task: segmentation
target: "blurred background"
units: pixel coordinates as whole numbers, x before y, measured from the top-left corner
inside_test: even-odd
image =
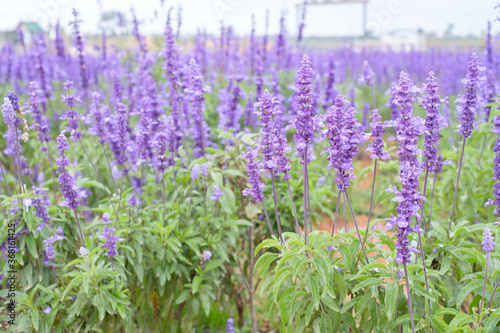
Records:
[[[284,16],[288,34],[297,36],[300,24],[304,22],[303,36],[305,45],[321,48],[328,48],[338,43],[349,41],[360,47],[369,47],[399,49],[424,49],[435,46],[470,47],[481,45],[485,35],[488,21],[493,22],[492,30],[493,34],[500,30],[500,23],[496,25],[496,1],[484,0],[477,1],[469,0],[281,0],[151,0],[132,1],[110,0],[20,0],[9,3],[9,8],[0,11],[0,43],[10,38],[15,39],[17,27],[23,29],[26,35],[43,31],[51,35],[58,20],[65,31],[69,32],[68,23],[72,18],[72,7],[77,9],[83,22],[81,27],[89,42],[105,30],[107,36],[132,34],[131,9],[133,7],[140,21],[141,34],[148,36],[159,36],[163,34],[168,10],[173,7],[172,18],[175,22],[181,13],[181,37],[194,36],[199,28],[211,35],[219,34],[221,24],[232,26],[236,35],[241,36],[250,32],[252,14],[254,15],[257,35],[263,35],[266,28],[266,17],[270,17],[268,31],[270,35],[277,35],[280,29],[279,17]]]

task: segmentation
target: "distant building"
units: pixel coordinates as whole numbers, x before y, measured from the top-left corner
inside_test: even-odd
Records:
[[[383,49],[390,49],[394,51],[408,51],[412,50],[419,51],[425,51],[426,47],[426,36],[423,31],[417,30],[397,30],[388,33],[382,34],[379,41],[380,45]]]
[[[24,36],[24,40],[26,44],[31,44],[32,41],[34,37],[38,36],[45,33],[38,23],[34,22],[25,21],[21,21],[16,28],[13,33],[14,35],[14,41],[18,42],[17,41],[17,37],[18,31],[22,31],[22,32]]]

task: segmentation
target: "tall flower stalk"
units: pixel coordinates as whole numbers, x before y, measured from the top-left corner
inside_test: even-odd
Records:
[[[449,240],[451,233],[451,228],[455,212],[455,208],[463,159],[466,141],[467,138],[471,137],[473,128],[475,127],[475,120],[476,111],[478,108],[478,96],[479,86],[484,77],[481,76],[484,69],[479,62],[477,54],[473,53],[468,65],[468,73],[463,81],[462,81],[465,87],[465,94],[457,99],[457,108],[461,117],[461,123],[458,127],[458,131],[463,137],[462,145],[455,188],[451,212],[449,222],[449,228],[447,234],[447,239]]]
[[[338,96],[335,101],[335,103],[327,112],[324,118],[324,122],[327,128],[323,134],[328,139],[329,147],[325,147],[324,153],[328,153],[328,168],[333,168],[335,171],[335,179],[339,193],[337,201],[337,208],[342,194],[349,205],[351,213],[365,258],[368,264],[368,259],[351,204],[347,191],[351,180],[356,178],[353,173],[354,169],[352,162],[353,157],[357,155],[358,150],[357,145],[366,141],[368,137],[366,134],[359,131],[360,125],[355,116],[356,112],[354,108],[346,106],[344,97]],[[332,231],[333,236],[336,224],[336,220],[334,220]]]
[[[296,90],[297,94],[296,99],[297,113],[291,117],[290,122],[286,129],[294,128],[297,131],[294,135],[295,146],[296,152],[293,154],[300,157],[300,163],[304,166],[303,171],[303,194],[304,216],[304,227],[305,241],[307,245],[308,227],[307,229],[308,206],[308,172],[307,167],[310,162],[315,158],[312,154],[312,145],[316,138],[315,133],[322,125],[320,117],[314,116],[313,107],[313,89],[312,80],[315,75],[312,68],[308,55],[304,54],[302,59],[301,66],[297,74],[296,83]],[[312,221],[310,225],[312,231]]]
[[[395,262],[404,266],[408,303],[411,321],[412,332],[415,332],[410,288],[408,274],[407,265],[410,261],[411,256],[411,252],[417,252],[417,250],[410,246],[409,235],[414,232],[420,233],[421,229],[417,223],[414,228],[411,225],[413,216],[418,222],[421,201],[425,199],[420,195],[419,184],[419,177],[423,171],[418,156],[421,152],[417,145],[419,137],[424,132],[422,119],[414,116],[412,104],[414,100],[414,94],[419,90],[411,81],[408,74],[401,72],[398,85],[395,89],[396,93],[396,102],[400,109],[398,119],[394,122],[396,127],[399,148],[396,153],[399,157],[400,174],[399,181],[402,185],[402,189],[400,191],[395,187],[386,190],[395,194],[394,201],[398,202],[398,207],[396,208],[397,216],[391,215],[385,229],[391,229],[397,225],[397,242],[396,244],[397,254]]]

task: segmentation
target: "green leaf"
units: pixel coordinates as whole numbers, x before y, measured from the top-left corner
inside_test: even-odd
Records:
[[[88,293],[89,285],[90,281],[90,277],[89,274],[85,273],[82,274],[83,286],[84,290],[87,295]]]
[[[313,276],[310,280],[309,283],[311,289],[314,306],[315,310],[318,310],[319,308],[320,299],[318,282],[317,281],[316,277]]]
[[[206,272],[219,267],[224,263],[224,259],[215,259],[217,260],[212,260],[207,263],[203,271]]]
[[[194,295],[198,291],[200,286],[202,282],[202,277],[198,275],[194,277],[192,285],[192,292]]]
[[[322,298],[322,303],[326,305],[327,307],[336,312],[340,312],[340,309],[336,302],[329,296],[327,294],[326,296]]]
[[[458,310],[462,304],[467,296],[472,292],[483,287],[483,281],[475,281],[465,286],[459,293],[457,297],[456,303],[456,307]]]
[[[34,328],[38,331],[39,329],[39,318],[37,309],[36,308],[31,311],[31,319],[33,323]]]
[[[26,239],[26,244],[30,253],[34,258],[38,258],[38,254],[36,248],[36,243],[34,238],[32,234],[29,234]]]
[[[187,300],[190,294],[190,291],[188,290],[183,290],[180,295],[176,298],[175,303],[176,304],[180,304]]]
[[[295,286],[292,286],[287,289],[282,295],[279,300],[278,307],[279,305],[279,309],[281,316],[281,321],[285,323],[289,322],[289,311],[291,307],[293,304],[293,300],[295,296]]]
[[[386,285],[386,291],[384,303],[385,306],[387,319],[390,321],[393,320],[396,312],[396,308],[398,295],[398,284],[399,283],[395,282],[394,283],[390,283]]]
[[[358,284],[352,289],[352,293],[356,293],[357,291],[361,289],[372,285],[382,284],[386,283],[384,281],[377,278],[374,278],[372,277],[365,280]]]
[[[210,300],[208,295],[204,293],[200,293],[200,300],[202,304],[202,306],[207,317],[210,313]]]
[[[99,317],[101,321],[104,319],[105,315],[105,300],[103,295],[102,294],[98,294],[94,296],[94,304],[97,306],[99,314]]]

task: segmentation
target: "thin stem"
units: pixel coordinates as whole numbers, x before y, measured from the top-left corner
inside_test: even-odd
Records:
[[[334,234],[336,223],[337,218],[338,214],[339,202],[341,199],[341,192],[339,189],[339,193],[338,193],[336,206],[334,219],[333,224],[331,235],[333,236]]]
[[[255,315],[254,292],[254,250],[253,245],[254,247],[255,229],[255,223],[252,219],[252,224],[250,228],[249,245],[249,280],[248,278],[249,284],[250,303],[251,319],[251,333],[257,333],[257,328]]]
[[[85,243],[83,234],[79,220],[76,209],[73,209],[74,214],[78,227],[81,239],[81,245],[79,246],[85,246]]]
[[[8,195],[11,196],[11,192],[10,187],[6,179],[6,174],[4,169],[3,168],[2,164],[0,162],[0,169],[2,172],[4,182],[8,191]],[[293,204],[293,201],[292,202]]]
[[[166,191],[165,178],[164,171],[162,171],[162,178],[163,196],[163,212],[164,225],[165,227],[166,218],[165,220],[166,210]],[[192,199],[192,190],[191,192],[191,197]],[[190,201],[190,206],[191,208],[191,200]],[[190,216],[190,214],[189,213],[189,218]],[[190,212],[190,208],[189,210],[189,212]]]
[[[276,192],[274,176],[274,170],[271,170],[271,176],[273,192],[274,205],[275,209],[275,213],[277,222],[278,233],[282,244],[284,244],[283,238],[282,235],[281,226],[280,222],[278,209],[277,204]]]
[[[307,166],[307,142],[306,144],[303,156],[303,161],[304,165],[303,170],[303,192],[304,222],[304,227],[305,243],[307,246],[308,242],[308,237],[307,218],[307,200],[306,195],[307,191],[306,184],[307,179],[306,175],[307,171],[306,172]]]
[[[346,215],[347,213],[346,204],[346,200],[345,191],[344,194],[343,206],[344,220],[344,230],[347,234],[348,230],[347,223],[347,219]]]
[[[118,206],[116,212],[116,216],[115,223],[114,227],[116,228],[117,223],[118,219],[118,217],[120,210],[122,196],[123,188],[123,176],[122,174],[120,188],[120,193],[119,197]]]
[[[463,160],[465,145],[466,141],[466,137],[464,137],[462,147],[461,155],[459,163],[458,171],[455,189],[452,207],[449,223],[449,227],[447,235],[447,241],[449,240],[450,236],[452,223],[455,212],[455,208],[457,195],[458,191],[460,176]]]
[[[478,314],[477,323],[478,327],[480,327],[481,315],[482,308],[484,301],[485,289],[486,289],[488,274],[488,268],[490,261],[490,252],[487,252],[486,256],[485,275],[483,287],[481,300],[479,304]]]
[[[421,257],[424,273],[425,283],[426,291],[429,292],[429,287],[428,280],[427,271],[424,254],[422,241],[421,234],[420,232],[416,232],[418,233],[418,240],[420,248]],[[428,299],[429,311],[430,315],[432,315],[432,310],[431,303],[430,299]]]
[[[189,221],[191,217],[191,208],[193,193],[193,187],[194,179],[193,179],[190,185],[190,191],[189,206],[188,211],[187,224],[189,224]]]
[[[291,202],[293,211],[293,214],[295,221],[297,232],[300,238],[300,235],[301,237],[298,221],[296,210],[293,198],[291,191],[291,187],[290,186],[288,178],[287,181],[286,179],[288,189]]]
[[[347,191],[343,191],[344,195],[350,208],[351,213],[356,229],[359,241],[360,241],[361,247],[365,257],[367,263],[369,263],[368,257],[361,237],[357,223],[355,217],[354,213]]]
[[[212,250],[212,244],[215,231],[215,224],[217,213],[218,204],[218,200],[215,200],[214,213],[212,228],[212,230],[210,242],[210,250]]]
[[[61,293],[61,288],[60,283],[57,277],[53,262],[51,261],[53,260],[49,260],[50,264],[51,262],[51,266],[53,273],[54,277],[58,285],[59,292]]]
[[[53,166],[52,157],[50,152],[50,148],[47,142],[46,143],[46,154],[50,164],[54,182],[54,193],[53,191],[54,199],[54,203],[58,203],[57,202],[56,192],[58,191],[57,178],[54,167]]]
[[[409,282],[407,266],[406,261],[403,262],[405,274],[406,285],[408,300],[408,304],[411,322],[411,324],[412,332],[415,333],[414,322],[411,297],[411,292]]]
[[[262,200],[262,205],[266,218],[267,224],[272,236],[274,236],[273,230],[269,220],[268,214],[263,201]]]
[[[311,232],[313,231],[312,218],[312,212],[310,202],[310,198],[309,183],[308,168],[306,168],[306,173],[307,181],[306,179],[307,193],[308,212],[310,226],[310,230]]]
[[[108,156],[105,149],[104,144],[101,143],[101,146],[105,157],[107,162],[108,169],[110,173],[110,175],[112,175],[112,171]],[[111,178],[114,186],[115,192],[117,188],[117,185],[115,180],[112,176]]]
[[[431,230],[432,224],[431,226],[432,218],[432,211],[434,195],[435,191],[435,187],[437,178],[437,173],[434,174],[433,183],[433,187],[431,195],[430,205],[429,220],[428,224],[427,225],[429,231]]]
[[[495,286],[493,290],[492,294],[486,307],[486,308],[490,308],[489,307],[495,294],[498,287],[500,283],[500,274],[499,277]]]
[[[375,185],[376,176],[377,170],[377,166],[378,158],[376,158],[374,164],[374,172],[373,176],[372,185],[371,195],[369,211],[367,223],[366,230],[363,241],[363,243],[365,243],[370,229],[370,223],[372,211],[373,202]],[[372,95],[373,93],[373,86],[372,88]]]

